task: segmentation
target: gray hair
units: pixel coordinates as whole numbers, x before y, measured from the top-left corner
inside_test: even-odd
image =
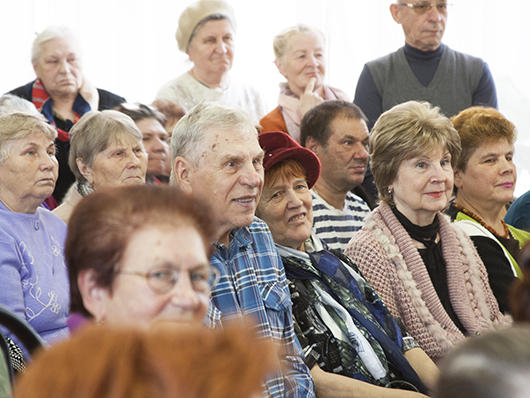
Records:
[[[85,113],[74,127],[70,131],[71,138],[70,142],[69,163],[70,168],[80,184],[88,182],[78,169],[76,160],[81,158],[86,166],[91,168],[97,155],[108,148],[113,143],[123,141],[138,142],[142,142],[142,134],[130,117],[120,112],[113,110],[107,110],[103,111],[92,111]]]
[[[22,112],[29,113],[37,115],[41,115],[38,111],[33,103],[23,98],[10,94],[5,94],[0,97],[0,116],[15,112]]]
[[[438,380],[435,398],[520,398],[527,397],[530,386],[530,326],[521,324],[521,325],[488,333],[478,337],[471,337],[463,344],[457,347],[444,358],[440,365],[441,374]]]
[[[190,161],[193,167],[198,167],[201,159],[207,150],[207,135],[211,127],[222,130],[228,130],[240,132],[253,131],[257,134],[254,123],[246,111],[240,108],[229,107],[219,103],[205,102],[201,102],[193,108],[183,117],[179,121],[175,127],[171,138],[172,154],[172,163],[174,163],[175,158],[180,156]],[[171,179],[174,180],[174,169],[171,172]]]
[[[42,116],[29,113],[19,112],[14,112],[0,117],[0,163],[4,162],[8,159],[10,150],[13,143],[18,140],[40,133],[44,134],[47,139],[53,141],[57,138],[57,133],[55,129],[49,125],[47,121]]]
[[[275,56],[277,60],[283,60],[289,40],[296,34],[313,34],[321,38],[324,45],[325,42],[325,37],[323,33],[318,29],[308,25],[304,24],[299,24],[287,28],[274,37],[273,42],[273,48]]]
[[[38,34],[33,43],[31,53],[31,60],[33,64],[37,64],[40,56],[42,44],[48,41],[59,38],[68,38],[72,40],[76,45],[76,49],[80,50],[78,45],[77,47],[77,40],[73,32],[69,27],[63,26],[49,26],[39,34]]]

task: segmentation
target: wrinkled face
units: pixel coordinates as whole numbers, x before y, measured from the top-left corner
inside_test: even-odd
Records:
[[[368,161],[368,154],[369,138],[368,131],[365,121],[354,119],[348,119],[340,117],[333,120],[331,127],[331,134],[325,147],[317,145],[316,153],[321,162],[321,174],[319,178],[319,184],[325,184],[340,192],[346,192],[361,184],[363,181]]]
[[[216,218],[216,227],[219,231],[218,237],[226,235],[234,228],[249,226],[253,221],[255,212],[261,193],[263,185],[263,152],[260,146],[255,132],[251,130],[242,132],[216,129],[212,128],[207,133],[207,149],[197,167],[190,170],[189,177],[193,196],[207,203],[211,208]]]
[[[113,285],[112,293],[102,289],[103,299],[99,318],[109,324],[124,325],[133,325],[146,327],[156,322],[177,322],[201,324],[206,314],[209,300],[209,288],[204,291],[197,291],[193,281],[197,276],[201,277],[209,272],[210,266],[203,241],[197,230],[189,225],[178,228],[159,228],[150,226],[135,232],[131,237],[122,258],[120,271],[126,272],[117,275]],[[178,278],[176,284],[168,291],[162,294],[152,291],[144,277],[127,273],[147,272],[156,266],[166,266],[178,270]]]
[[[453,172],[450,153],[444,148],[422,156],[402,161],[398,169],[397,176],[389,188],[393,190],[393,198],[397,209],[413,223],[420,226],[432,224],[436,213],[444,208],[451,197],[453,186]]]
[[[8,158],[0,166],[0,198],[10,210],[25,212],[25,204],[35,204],[33,212],[39,204],[53,193],[58,175],[58,164],[55,154],[55,146],[54,141],[48,139],[44,134],[39,132],[7,144],[10,146]]]
[[[41,51],[37,63],[32,65],[37,76],[42,82],[46,90],[52,98],[58,98],[66,96],[76,95],[83,83],[83,78],[82,65],[78,49],[72,39],[68,38],[57,38],[44,42],[41,46]]]
[[[80,167],[80,171],[85,177],[93,189],[108,186],[117,186],[127,184],[140,184],[145,183],[145,179],[147,166],[147,155],[141,141],[134,142],[123,140],[110,144],[105,150],[97,154],[91,167],[85,166],[84,168]]]
[[[485,143],[478,147],[468,160],[465,173],[459,170],[455,170],[455,185],[458,189],[457,195],[458,199],[463,198],[466,202],[476,206],[480,210],[489,208],[488,204],[495,203],[504,205],[511,200],[513,200],[513,193],[515,188],[516,178],[516,168],[513,162],[514,148],[508,141],[504,139],[500,141]]]
[[[323,84],[325,73],[325,59],[324,44],[319,36],[311,33],[307,34],[297,33],[292,36],[288,42],[283,60],[277,60],[277,66],[281,74],[286,77],[289,87],[295,94],[299,96],[304,93],[306,87],[309,81],[312,77],[316,77],[315,90],[318,90]]]
[[[147,176],[155,176],[165,174],[166,170],[166,162],[170,155],[170,151],[168,141],[169,135],[157,119],[147,118],[136,122],[135,123],[138,128],[141,132],[143,137],[142,141],[148,156],[147,172]]]
[[[231,69],[234,55],[234,38],[235,34],[230,22],[226,19],[221,20],[211,20],[205,23],[199,30],[191,42],[187,53],[190,59],[194,64],[194,69],[198,69],[203,74],[214,74],[227,72]]]
[[[432,7],[429,11],[424,14],[419,14],[413,9],[403,5],[392,4],[391,11],[395,21],[402,25],[406,42],[413,47],[423,51],[430,51],[435,50],[440,46],[445,29],[447,19],[447,15],[438,11],[437,7]],[[407,0],[406,3],[412,4],[419,3],[419,0]],[[440,3],[447,3],[444,1],[437,1]]]
[[[268,224],[276,244],[296,249],[300,249],[304,243],[310,236],[313,223],[312,208],[312,197],[305,178],[295,177],[294,176],[289,179],[279,179],[269,188],[265,187],[258,208],[257,215]]]

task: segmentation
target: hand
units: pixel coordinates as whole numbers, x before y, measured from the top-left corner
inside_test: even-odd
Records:
[[[99,96],[98,92],[96,88],[90,81],[83,77],[83,83],[79,91],[81,95],[88,103],[93,111],[97,111],[99,104]]]
[[[325,101],[319,94],[314,91],[315,89],[316,77],[311,77],[305,89],[305,91],[300,97],[300,104],[299,106],[302,117],[312,108]]]

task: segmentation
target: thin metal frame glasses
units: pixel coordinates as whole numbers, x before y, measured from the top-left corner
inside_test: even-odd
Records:
[[[188,273],[194,291],[207,294],[216,286],[220,278],[220,272],[216,268],[209,266],[206,271],[205,269],[198,270],[182,271],[172,267],[164,266],[155,266],[146,272],[134,271],[118,271],[117,274],[140,276],[144,278],[152,291],[159,294],[164,294],[171,290],[176,284],[181,273],[185,272]]]
[[[429,1],[420,1],[414,4],[406,3],[399,3],[400,6],[405,6],[410,8],[414,10],[417,14],[422,15],[428,13],[434,6],[440,15],[447,15],[448,12],[452,5],[445,2],[438,2],[434,3]]]

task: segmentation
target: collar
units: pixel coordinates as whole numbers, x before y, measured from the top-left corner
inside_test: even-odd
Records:
[[[229,247],[245,247],[252,243],[252,236],[249,227],[243,227],[234,229],[230,232],[229,239]],[[222,250],[227,249],[227,246],[216,241],[213,242],[216,249]]]
[[[409,44],[405,43],[404,50],[406,56],[419,59],[432,59],[438,57],[440,57],[443,52],[444,46],[442,42],[439,47],[435,50],[431,51],[423,51],[409,45]]]

